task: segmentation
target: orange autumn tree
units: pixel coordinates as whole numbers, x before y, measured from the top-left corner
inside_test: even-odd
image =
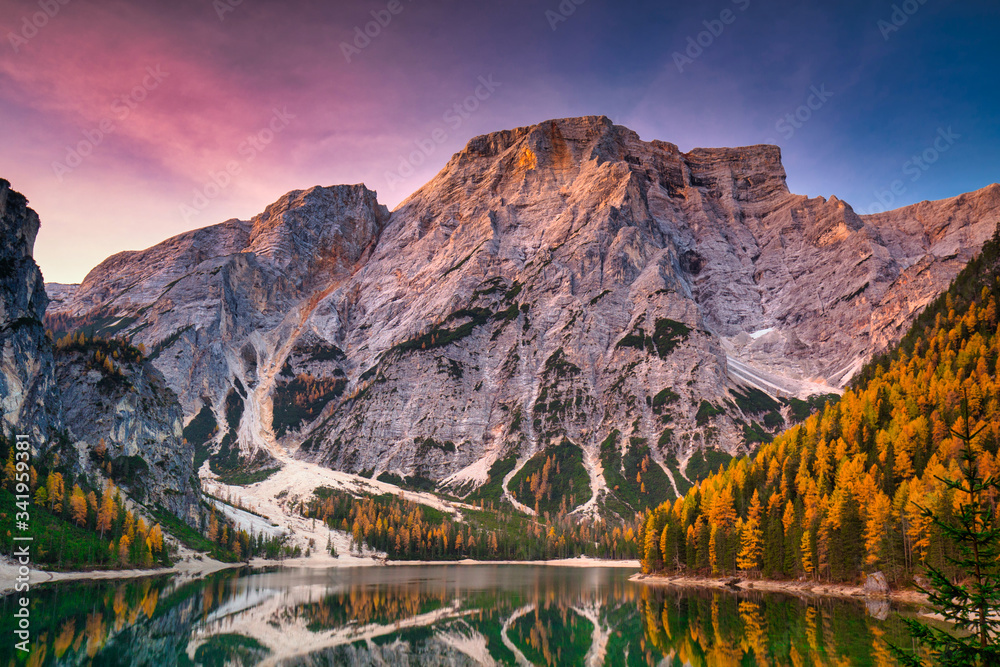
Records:
[[[762,551],[763,533],[761,526],[762,507],[758,491],[754,490],[746,521],[742,523],[740,532],[741,536],[740,550],[737,559],[737,566],[744,570],[755,570],[759,568]]]
[[[70,506],[73,519],[78,525],[82,526],[86,523],[88,516],[88,510],[87,499],[79,485],[74,485],[70,500]]]
[[[841,398],[765,444],[753,456],[731,460],[728,466],[694,485],[680,502],[665,503],[649,511],[640,526],[644,568],[649,571],[666,569],[726,573],[756,562],[763,575],[776,578],[809,576],[824,580],[857,581],[863,574],[880,568],[892,579],[907,578],[927,564],[951,573],[954,549],[913,502],[944,516],[957,511],[955,493],[942,480],[956,477],[962,442],[951,433],[960,418],[961,397],[967,394],[972,429],[984,428],[974,452],[977,467],[990,475],[1000,473],[1000,335],[997,330],[997,303],[1000,299],[1000,232],[984,245],[982,253],[961,272],[949,289],[922,312],[897,346],[863,367]],[[754,560],[756,537],[760,540],[760,560]]]

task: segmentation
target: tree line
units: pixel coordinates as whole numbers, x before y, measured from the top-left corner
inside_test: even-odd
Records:
[[[417,504],[394,495],[356,497],[346,492],[321,487],[310,502],[300,508],[304,515],[322,520],[332,529],[344,531],[351,535],[353,549],[360,551],[363,547],[387,553],[390,558],[404,560],[444,560],[468,558],[480,560],[540,560],[581,556],[617,559],[637,558],[639,554],[635,536],[639,523],[616,523],[595,519],[582,519],[561,513],[536,519],[505,509],[495,510],[481,503],[476,510],[463,509],[461,519],[431,507]]]
[[[998,264],[1000,237],[995,236],[945,293],[925,310],[900,345],[865,368],[841,399],[760,447],[755,456],[736,459],[693,487],[684,497],[658,506],[646,515],[640,533],[644,571],[693,571],[708,574],[746,573],[774,578],[807,577],[832,581],[857,581],[863,573],[881,569],[892,581],[908,580],[928,565],[954,576],[962,575],[951,560],[959,554],[946,533],[923,509],[947,523],[962,509],[962,495],[944,481],[961,478],[962,432],[979,433],[970,446],[975,467],[985,477],[1000,473],[1000,390],[997,379],[1000,368],[1000,337],[997,332]],[[995,512],[997,498],[991,490],[984,496]],[[967,399],[968,417],[962,415],[963,398]]]

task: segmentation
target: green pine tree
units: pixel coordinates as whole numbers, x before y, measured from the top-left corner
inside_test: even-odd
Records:
[[[988,501],[989,491],[1000,491],[1000,479],[980,476],[972,446],[973,441],[985,426],[972,433],[967,400],[962,401],[963,426],[961,431],[950,430],[964,444],[959,465],[963,476],[958,480],[941,480],[950,488],[966,500],[951,521],[943,519],[925,507],[920,508],[924,515],[933,521],[945,538],[957,547],[958,557],[947,559],[969,578],[967,583],[955,583],[938,568],[928,564],[929,589],[919,589],[927,595],[931,605],[962,634],[955,635],[911,619],[904,619],[913,638],[928,649],[937,664],[958,667],[1000,665],[1000,647],[996,644],[1000,636],[1000,526]],[[925,663],[915,654],[890,644],[891,651],[901,663],[910,667],[922,667]]]

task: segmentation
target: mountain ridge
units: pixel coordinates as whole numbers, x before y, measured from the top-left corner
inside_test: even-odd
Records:
[[[31,254],[40,222],[23,195],[10,189],[10,183],[0,179],[0,228],[3,232],[0,251],[0,403],[3,407],[1,436],[13,433],[29,436],[31,462],[76,479],[87,488],[102,488],[109,479],[121,483],[134,499],[164,507],[187,523],[196,524],[200,515],[197,485],[193,485],[193,451],[184,445],[181,435],[183,412],[158,372],[145,362],[138,350],[121,342],[99,342],[79,336],[67,337],[58,345],[48,338],[42,322],[49,300],[42,286],[42,276]],[[14,460],[11,448],[9,483],[13,483]],[[142,474],[132,475],[123,471],[138,470],[134,465],[142,465]],[[136,457],[143,463],[132,465]]]
[[[232,437],[244,456],[279,448],[335,468],[448,480],[464,488],[488,481],[490,465],[513,453],[520,464],[563,437],[582,447],[594,497],[604,492],[599,446],[612,428],[620,428],[657,462],[674,489],[684,485],[684,463],[706,446],[734,453],[748,450],[789,413],[788,399],[838,390],[866,358],[896,339],[919,308],[941,291],[992,231],[1000,206],[1000,187],[865,217],[837,198],[810,198],[789,193],[777,146],[680,151],[667,141],[646,142],[602,116],[557,120],[475,137],[433,178],[389,213],[364,186],[317,187],[288,193],[259,216],[260,242],[250,249],[251,222],[223,222],[244,248],[233,255],[206,259],[125,289],[124,271],[85,278],[85,288],[54,287],[53,324],[105,319],[104,333],[145,343],[191,418],[207,400],[222,425],[227,397],[239,395],[244,408]],[[755,387],[783,400],[763,407],[741,396]],[[654,412],[652,395],[678,396]],[[325,201],[310,210],[302,192]]]

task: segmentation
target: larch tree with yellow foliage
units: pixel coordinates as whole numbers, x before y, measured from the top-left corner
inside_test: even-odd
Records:
[[[740,539],[740,548],[737,558],[737,565],[741,570],[754,571],[759,569],[761,560],[763,543],[763,531],[761,525],[762,508],[758,491],[754,490],[746,521],[743,524]]]

